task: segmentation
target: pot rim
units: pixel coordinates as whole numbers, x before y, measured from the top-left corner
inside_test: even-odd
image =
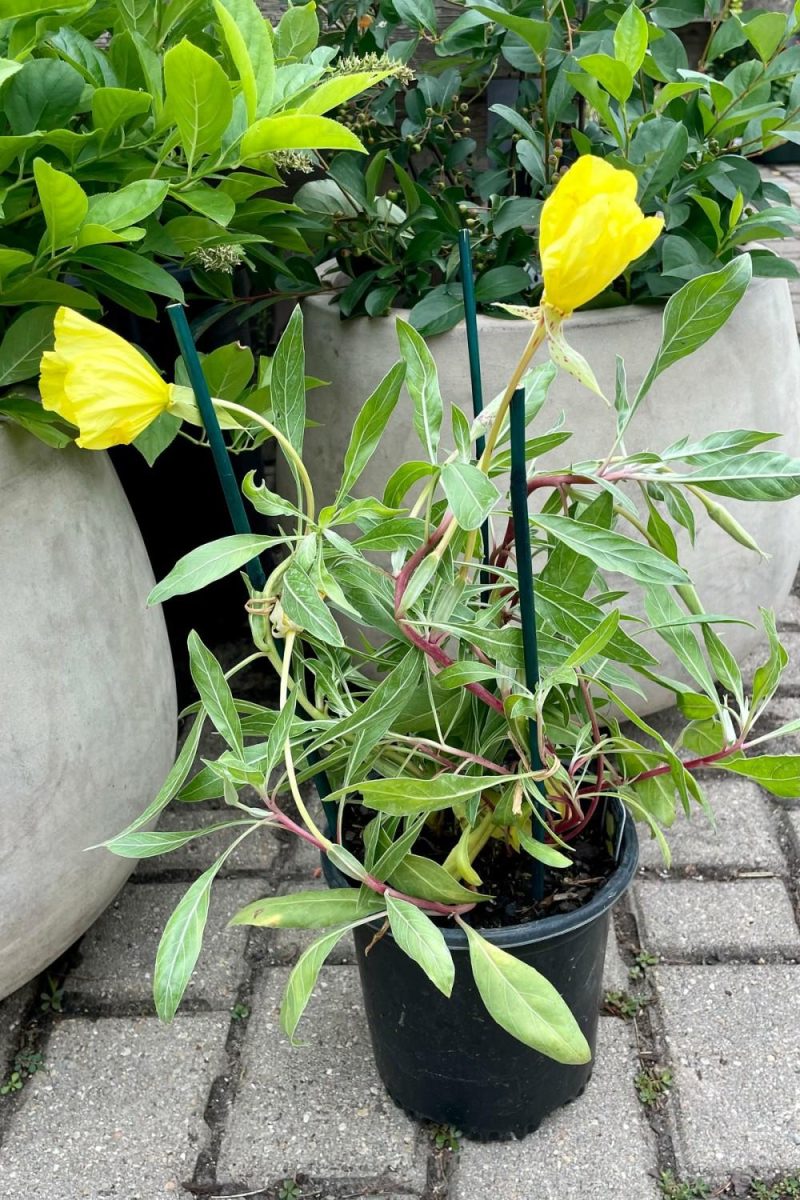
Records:
[[[627,304],[576,312],[570,316],[570,326],[575,328],[635,323],[655,314],[660,321],[668,296],[661,302]],[[493,316],[478,311],[477,318],[480,327],[488,330],[517,331],[525,328],[525,322],[506,316]],[[341,320],[352,326],[357,322],[373,324],[386,321],[391,323],[398,318],[408,321],[411,309],[400,307],[392,307],[387,315],[375,317],[361,315]],[[754,292],[762,291],[770,284],[783,284],[788,292],[788,282],[784,279],[755,275],[750,281],[742,303]],[[302,306],[309,305],[322,310],[334,307],[333,298],[324,293],[316,293],[302,299]],[[465,332],[465,322],[463,317],[455,326],[441,334],[432,335],[432,339]],[[320,266],[320,275],[324,275],[325,269],[335,265],[332,259]],[[347,280],[347,276],[338,272],[329,276],[332,281],[338,279]]]
[[[572,934],[606,914],[618,901],[630,885],[638,864],[639,851],[638,836],[633,818],[618,798],[610,800],[613,807],[624,812],[625,816],[619,860],[615,870],[587,903],[569,913],[559,914],[517,924],[480,930],[481,936],[491,943],[501,948],[512,948],[561,938]],[[439,926],[449,950],[468,951],[467,935],[458,927]],[[334,880],[337,887],[355,886],[354,882],[345,877],[323,853],[321,857],[324,874],[329,881]],[[380,921],[369,928],[380,929]]]

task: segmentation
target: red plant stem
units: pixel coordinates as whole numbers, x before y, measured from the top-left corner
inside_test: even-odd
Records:
[[[720,751],[693,759],[683,761],[682,766],[689,771],[708,766],[729,756],[734,753],[748,749],[750,744],[739,740],[731,745],[724,747]],[[669,773],[672,769],[670,764],[664,764],[644,772],[629,780],[625,780],[626,783],[637,783]]]
[[[458,905],[447,905],[435,901],[423,900],[398,891],[367,873],[363,881],[365,885],[378,894],[382,895],[386,894],[405,901],[423,910],[450,917],[470,912],[475,906],[474,902]],[[327,852],[326,844],[294,821],[279,808],[274,798],[266,796],[266,802],[269,809],[283,827],[315,846],[323,853]]]

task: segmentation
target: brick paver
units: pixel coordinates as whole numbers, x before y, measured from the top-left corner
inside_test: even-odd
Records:
[[[212,1079],[223,1069],[227,1021],[217,1015],[179,1017],[169,1029],[153,1018],[133,1020],[110,1018],[99,1021],[68,1019],[56,1025],[47,1050],[47,1067],[27,1083],[2,1149],[2,1195],[35,1200],[92,1200],[111,1196],[123,1200],[152,1200],[155,1196],[186,1195],[180,1183],[191,1179],[198,1153],[210,1136],[203,1116]]]
[[[762,957],[800,959],[800,935],[786,888],[780,879],[744,879],[734,882],[686,880],[663,882],[648,879],[635,884],[634,898],[645,945],[648,950],[674,960],[693,961],[718,958],[757,959]]]

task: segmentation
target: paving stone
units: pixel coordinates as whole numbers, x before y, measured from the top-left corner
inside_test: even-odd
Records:
[[[610,930],[604,965],[603,980],[603,991],[630,991],[630,982],[628,968],[622,957],[615,931],[612,926]]]
[[[0,1002],[0,1082],[7,1075],[18,1039],[21,1021],[34,993],[34,984],[28,984],[8,996]]]
[[[780,872],[785,869],[785,860],[773,827],[771,807],[762,790],[755,783],[733,776],[721,778],[711,777],[702,782],[716,819],[716,826],[712,825],[701,809],[695,807],[688,819],[681,808],[674,825],[665,832],[672,854],[673,868],[748,868]],[[666,872],[662,855],[657,842],[640,826],[640,865]]]
[[[299,1033],[303,1045],[293,1048],[278,1025],[278,1008],[288,972],[279,968],[268,971],[253,1006],[243,1053],[242,1077],[218,1163],[218,1180],[234,1182],[242,1191],[258,1188],[297,1172],[324,1178],[378,1178],[401,1189],[422,1190],[426,1179],[426,1149],[417,1127],[395,1106],[383,1089],[373,1062],[357,973],[352,967],[324,967]]]
[[[676,1149],[682,1177],[718,1180],[735,1171],[767,1176],[782,1171],[795,1171],[800,1161],[800,1036],[797,1018],[797,999],[800,986],[800,967],[784,965],[737,966],[719,965],[702,967],[659,967],[656,973],[675,1084]]]
[[[156,1196],[184,1194],[180,1183],[191,1179],[198,1154],[209,1138],[203,1115],[212,1080],[225,1066],[224,1048],[228,1022],[217,1015],[179,1017],[167,1028],[154,1018],[88,1020],[67,1018],[56,1023],[46,1051],[46,1068],[27,1082],[3,1144],[3,1194],[32,1200],[152,1200]]]
[[[89,931],[81,943],[82,962],[67,980],[66,989],[71,1002],[92,1007],[98,1002],[151,1004],[153,968],[158,945],[167,919],[186,891],[188,884],[137,883],[127,885],[115,902]],[[262,886],[256,878],[220,880],[212,887],[210,911],[201,954],[186,993],[187,998],[203,1001],[214,1009],[229,1009],[235,1000],[237,989],[246,971],[244,952],[247,935],[246,927],[226,928],[227,922],[240,907],[259,896]]]
[[[453,1197],[457,1200],[589,1200],[657,1200],[655,1141],[636,1096],[633,1081],[638,1068],[629,1026],[618,1020],[603,1017],[600,1022],[597,1062],[585,1095],[548,1118],[538,1130],[521,1141],[482,1144],[468,1141],[462,1143]]]
[[[234,827],[194,839],[175,851],[156,857],[144,859],[139,863],[138,874],[151,876],[161,871],[190,870],[200,873],[211,866],[244,827]],[[266,881],[271,881],[286,849],[269,828],[253,831],[230,855],[221,870],[220,876],[239,870],[263,871]],[[167,807],[157,829],[172,832],[208,828],[229,820],[235,820],[245,815],[227,807],[221,810],[191,805],[176,804]]]
[[[635,885],[634,896],[644,945],[648,951],[673,959],[686,960],[719,956],[749,958],[784,956],[788,958],[800,958],[800,936],[786,889],[779,879],[759,879],[728,882],[687,880],[675,881],[642,880]]]
[[[800,632],[783,632],[779,637],[789,656],[789,661],[781,679],[781,689],[796,692],[800,687]]]

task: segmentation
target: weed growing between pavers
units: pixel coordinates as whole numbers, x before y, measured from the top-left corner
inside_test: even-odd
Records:
[[[648,1107],[659,1107],[665,1100],[673,1082],[672,1072],[666,1067],[654,1066],[637,1074],[634,1081],[639,1098],[642,1104]]]
[[[624,1020],[633,1020],[650,1002],[650,998],[642,995],[632,995],[624,991],[606,991],[603,1002],[603,1011],[608,1015],[620,1018]]]
[[[701,1180],[690,1182],[681,1182],[676,1179],[672,1171],[667,1170],[662,1172],[659,1178],[659,1188],[665,1200],[701,1200],[712,1195],[710,1186]]]
[[[753,1180],[751,1187],[752,1200],[798,1200],[800,1196],[800,1172],[787,1177],[784,1177],[772,1184],[768,1184],[761,1180]]]

